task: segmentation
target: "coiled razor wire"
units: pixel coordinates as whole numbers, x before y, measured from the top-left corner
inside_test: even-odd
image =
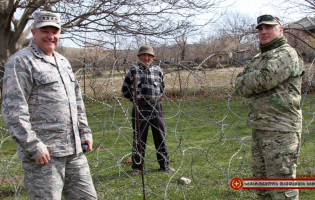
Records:
[[[148,139],[144,161],[144,171],[147,199],[230,199],[255,198],[253,191],[239,191],[235,192],[229,188],[229,180],[236,176],[247,178],[251,178],[251,130],[245,127],[245,120],[247,116],[247,105],[246,100],[236,96],[234,92],[234,81],[237,74],[243,70],[243,64],[232,59],[227,62],[216,60],[216,55],[212,54],[198,64],[191,62],[155,61],[163,69],[166,86],[162,102],[165,112],[166,142],[170,159],[170,165],[177,170],[172,174],[157,171],[159,167],[155,156],[156,150],[149,131]],[[143,199],[142,186],[140,176],[131,176],[131,155],[133,140],[133,132],[131,112],[133,104],[122,97],[121,89],[126,73],[138,61],[125,57],[116,59],[107,56],[87,64],[76,59],[68,58],[70,61],[78,63],[82,66],[75,74],[80,83],[85,101],[87,114],[90,126],[94,135],[94,150],[87,154],[93,178],[99,199]],[[1,174],[0,185],[0,199],[23,199],[28,198],[23,186],[23,174],[21,164],[17,159],[16,153],[7,147],[14,144],[1,118],[0,135],[0,168]],[[303,113],[303,144],[313,140],[314,126],[314,95],[312,90],[314,79],[313,62],[305,67],[306,71],[304,75],[302,103]],[[182,177],[189,178],[192,182],[185,186],[178,180]],[[206,67],[208,60],[216,61],[216,67]],[[299,173],[306,173],[307,169],[301,168]],[[108,63],[115,63],[109,68]]]

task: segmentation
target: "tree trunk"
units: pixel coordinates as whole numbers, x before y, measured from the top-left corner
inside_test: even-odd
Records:
[[[5,64],[9,58],[9,57],[22,48],[23,48],[24,45],[22,44],[28,44],[30,40],[28,39],[22,38],[17,41],[15,41],[14,36],[14,32],[10,30],[11,31],[7,31],[4,29],[0,29],[0,81],[0,91],[2,95],[2,80],[4,73],[4,68]],[[2,101],[2,97],[1,95],[1,99]]]
[[[0,63],[1,67],[4,67],[5,63],[11,54],[17,50],[12,49],[12,47],[10,45],[11,34],[10,33],[6,33],[4,30],[0,30],[0,39],[1,43],[0,48]]]
[[[9,40],[10,39],[5,37],[8,36],[2,28],[0,31],[0,39],[1,43],[0,48],[0,78],[1,80],[0,85],[0,89],[1,95],[0,93],[1,101],[2,103],[2,82],[3,84],[2,78],[4,74],[4,67],[5,63],[9,57],[10,56],[9,45]]]

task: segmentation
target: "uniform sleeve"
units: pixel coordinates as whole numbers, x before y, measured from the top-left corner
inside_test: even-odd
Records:
[[[269,58],[259,70],[250,70],[252,71],[245,70],[238,75],[236,79],[235,86],[237,94],[243,97],[248,98],[255,94],[261,93],[269,90],[275,87],[280,84],[291,76],[295,74],[295,70],[298,65],[298,58],[285,50],[285,51],[274,54],[271,58]]]
[[[124,97],[130,100],[131,101],[132,101],[133,91],[133,85],[132,87],[133,81],[133,76],[134,72],[133,68],[130,68],[130,69],[126,75],[125,77],[121,91],[123,96]]]
[[[30,121],[30,116],[27,102],[32,90],[33,84],[32,75],[31,71],[32,67],[27,65],[26,61],[21,58],[13,58],[8,61],[5,67],[5,72],[3,80],[2,107],[2,115],[5,122],[13,139],[21,148],[17,150],[26,151],[31,159],[35,159],[41,155],[46,147],[44,143],[42,143],[36,135],[36,132],[32,130],[32,127]]]
[[[80,86],[78,81],[76,79],[76,85],[75,89],[76,97],[77,110],[78,116],[78,125],[80,137],[81,141],[91,141],[93,142],[92,132],[88,124],[85,107],[83,100]]]

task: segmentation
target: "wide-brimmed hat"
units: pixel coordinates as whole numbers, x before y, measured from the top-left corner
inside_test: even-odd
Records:
[[[256,30],[261,24],[274,25],[280,24],[278,25],[282,26],[281,23],[281,21],[279,17],[275,15],[265,14],[266,15],[262,15],[257,18],[257,23]]]
[[[58,28],[61,29],[60,15],[57,13],[48,12],[44,11],[40,11],[33,14],[34,20],[33,28],[35,29],[47,26],[53,26]]]
[[[141,46],[137,55],[138,56],[142,54],[148,54],[153,56],[154,58],[154,52],[152,47],[148,45],[144,45],[142,46]]]

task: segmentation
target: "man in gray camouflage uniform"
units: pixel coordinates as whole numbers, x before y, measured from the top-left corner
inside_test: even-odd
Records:
[[[302,124],[302,112],[300,107],[301,93],[301,84],[303,72],[303,62],[294,49],[288,44],[283,34],[284,29],[279,18],[273,15],[263,15],[257,18],[257,26],[260,44],[261,53],[253,57],[251,61],[237,77],[235,85],[237,94],[248,99],[249,109],[249,115],[247,121],[247,126],[253,129],[252,134],[252,169],[254,178],[296,178],[297,161],[299,153]],[[258,190],[256,194],[263,199],[298,199],[298,189],[291,190]]]
[[[41,11],[34,14],[34,22],[32,31],[33,39],[27,47],[19,51],[10,57],[5,66],[3,89],[2,115],[13,139],[17,146],[18,157],[22,162],[24,173],[24,184],[30,199],[61,199],[62,193],[66,199],[98,199],[91,177],[87,159],[82,150],[81,144],[86,143],[88,147],[87,152],[92,150],[92,134],[88,125],[80,88],[70,65],[66,58],[54,51],[59,39],[61,27],[59,14]]]

